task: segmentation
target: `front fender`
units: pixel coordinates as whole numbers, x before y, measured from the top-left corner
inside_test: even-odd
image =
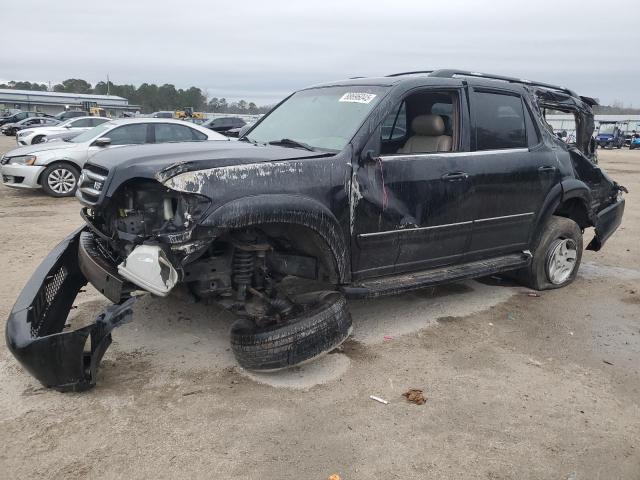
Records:
[[[264,194],[236,199],[224,204],[211,212],[199,222],[204,227],[212,227],[228,230],[242,228],[260,224],[277,223],[286,223],[304,226],[316,232],[325,242],[332,254],[338,277],[341,282],[349,281],[350,275],[347,245],[345,241],[337,219],[329,209],[316,200],[305,196],[285,194]]]

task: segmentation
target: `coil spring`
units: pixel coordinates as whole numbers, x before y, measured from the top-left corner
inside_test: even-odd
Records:
[[[254,257],[252,252],[236,249],[234,253],[232,265],[233,277],[234,282],[238,285],[248,285],[251,281],[254,269]]]

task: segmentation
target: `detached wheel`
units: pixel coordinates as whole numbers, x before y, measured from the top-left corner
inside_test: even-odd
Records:
[[[538,290],[545,290],[563,287],[573,282],[577,274],[581,260],[583,248],[583,238],[581,229],[575,221],[562,217],[552,216],[545,226],[533,251],[533,258],[531,264],[526,268],[518,272],[518,279],[528,287]]]
[[[66,197],[73,196],[76,190],[79,176],[79,172],[76,167],[65,163],[57,163],[50,166],[43,171],[41,178],[41,183],[44,191],[49,195],[55,197]]]
[[[259,328],[249,319],[240,319],[231,326],[231,346],[237,360],[242,367],[252,370],[275,370],[293,366],[332,350],[341,344],[350,334],[352,322],[345,298],[342,294],[330,290],[301,295],[296,298],[296,305],[302,310],[293,316],[286,324]]]

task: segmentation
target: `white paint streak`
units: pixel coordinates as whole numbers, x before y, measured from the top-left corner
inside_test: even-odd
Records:
[[[182,173],[167,180],[164,185],[174,190],[198,193],[202,193],[206,185],[211,185],[217,182],[233,183],[240,182],[250,182],[254,180],[271,178],[278,179],[289,176],[294,176],[302,173],[302,164],[299,162],[266,162],[259,163],[227,166]]]

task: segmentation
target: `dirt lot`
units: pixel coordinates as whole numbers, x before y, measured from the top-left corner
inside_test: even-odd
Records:
[[[82,394],[62,394],[44,389],[16,363],[2,342],[0,354],[0,473],[3,478],[127,478],[324,479],[336,472],[344,479],[432,478],[437,479],[639,479],[640,467],[640,150],[602,152],[601,165],[630,190],[624,224],[601,253],[585,252],[580,276],[571,287],[530,297],[523,288],[495,280],[463,283],[375,301],[351,302],[355,333],[341,350],[307,366],[275,375],[249,376],[236,367],[228,347],[227,330],[233,318],[217,309],[196,304],[180,292],[167,299],[144,298],[138,302],[133,322],[114,331],[114,342],[103,362],[96,389]],[[0,318],[5,319],[19,291],[43,256],[80,222],[76,200],[52,200],[39,192],[14,191],[0,186],[1,243]],[[106,303],[97,293],[88,292],[73,312],[76,320],[96,313]],[[428,401],[420,406],[408,403],[401,395],[409,388],[422,388]],[[390,401],[387,406],[368,399],[373,394]],[[11,148],[12,139],[1,138],[1,151]]]

